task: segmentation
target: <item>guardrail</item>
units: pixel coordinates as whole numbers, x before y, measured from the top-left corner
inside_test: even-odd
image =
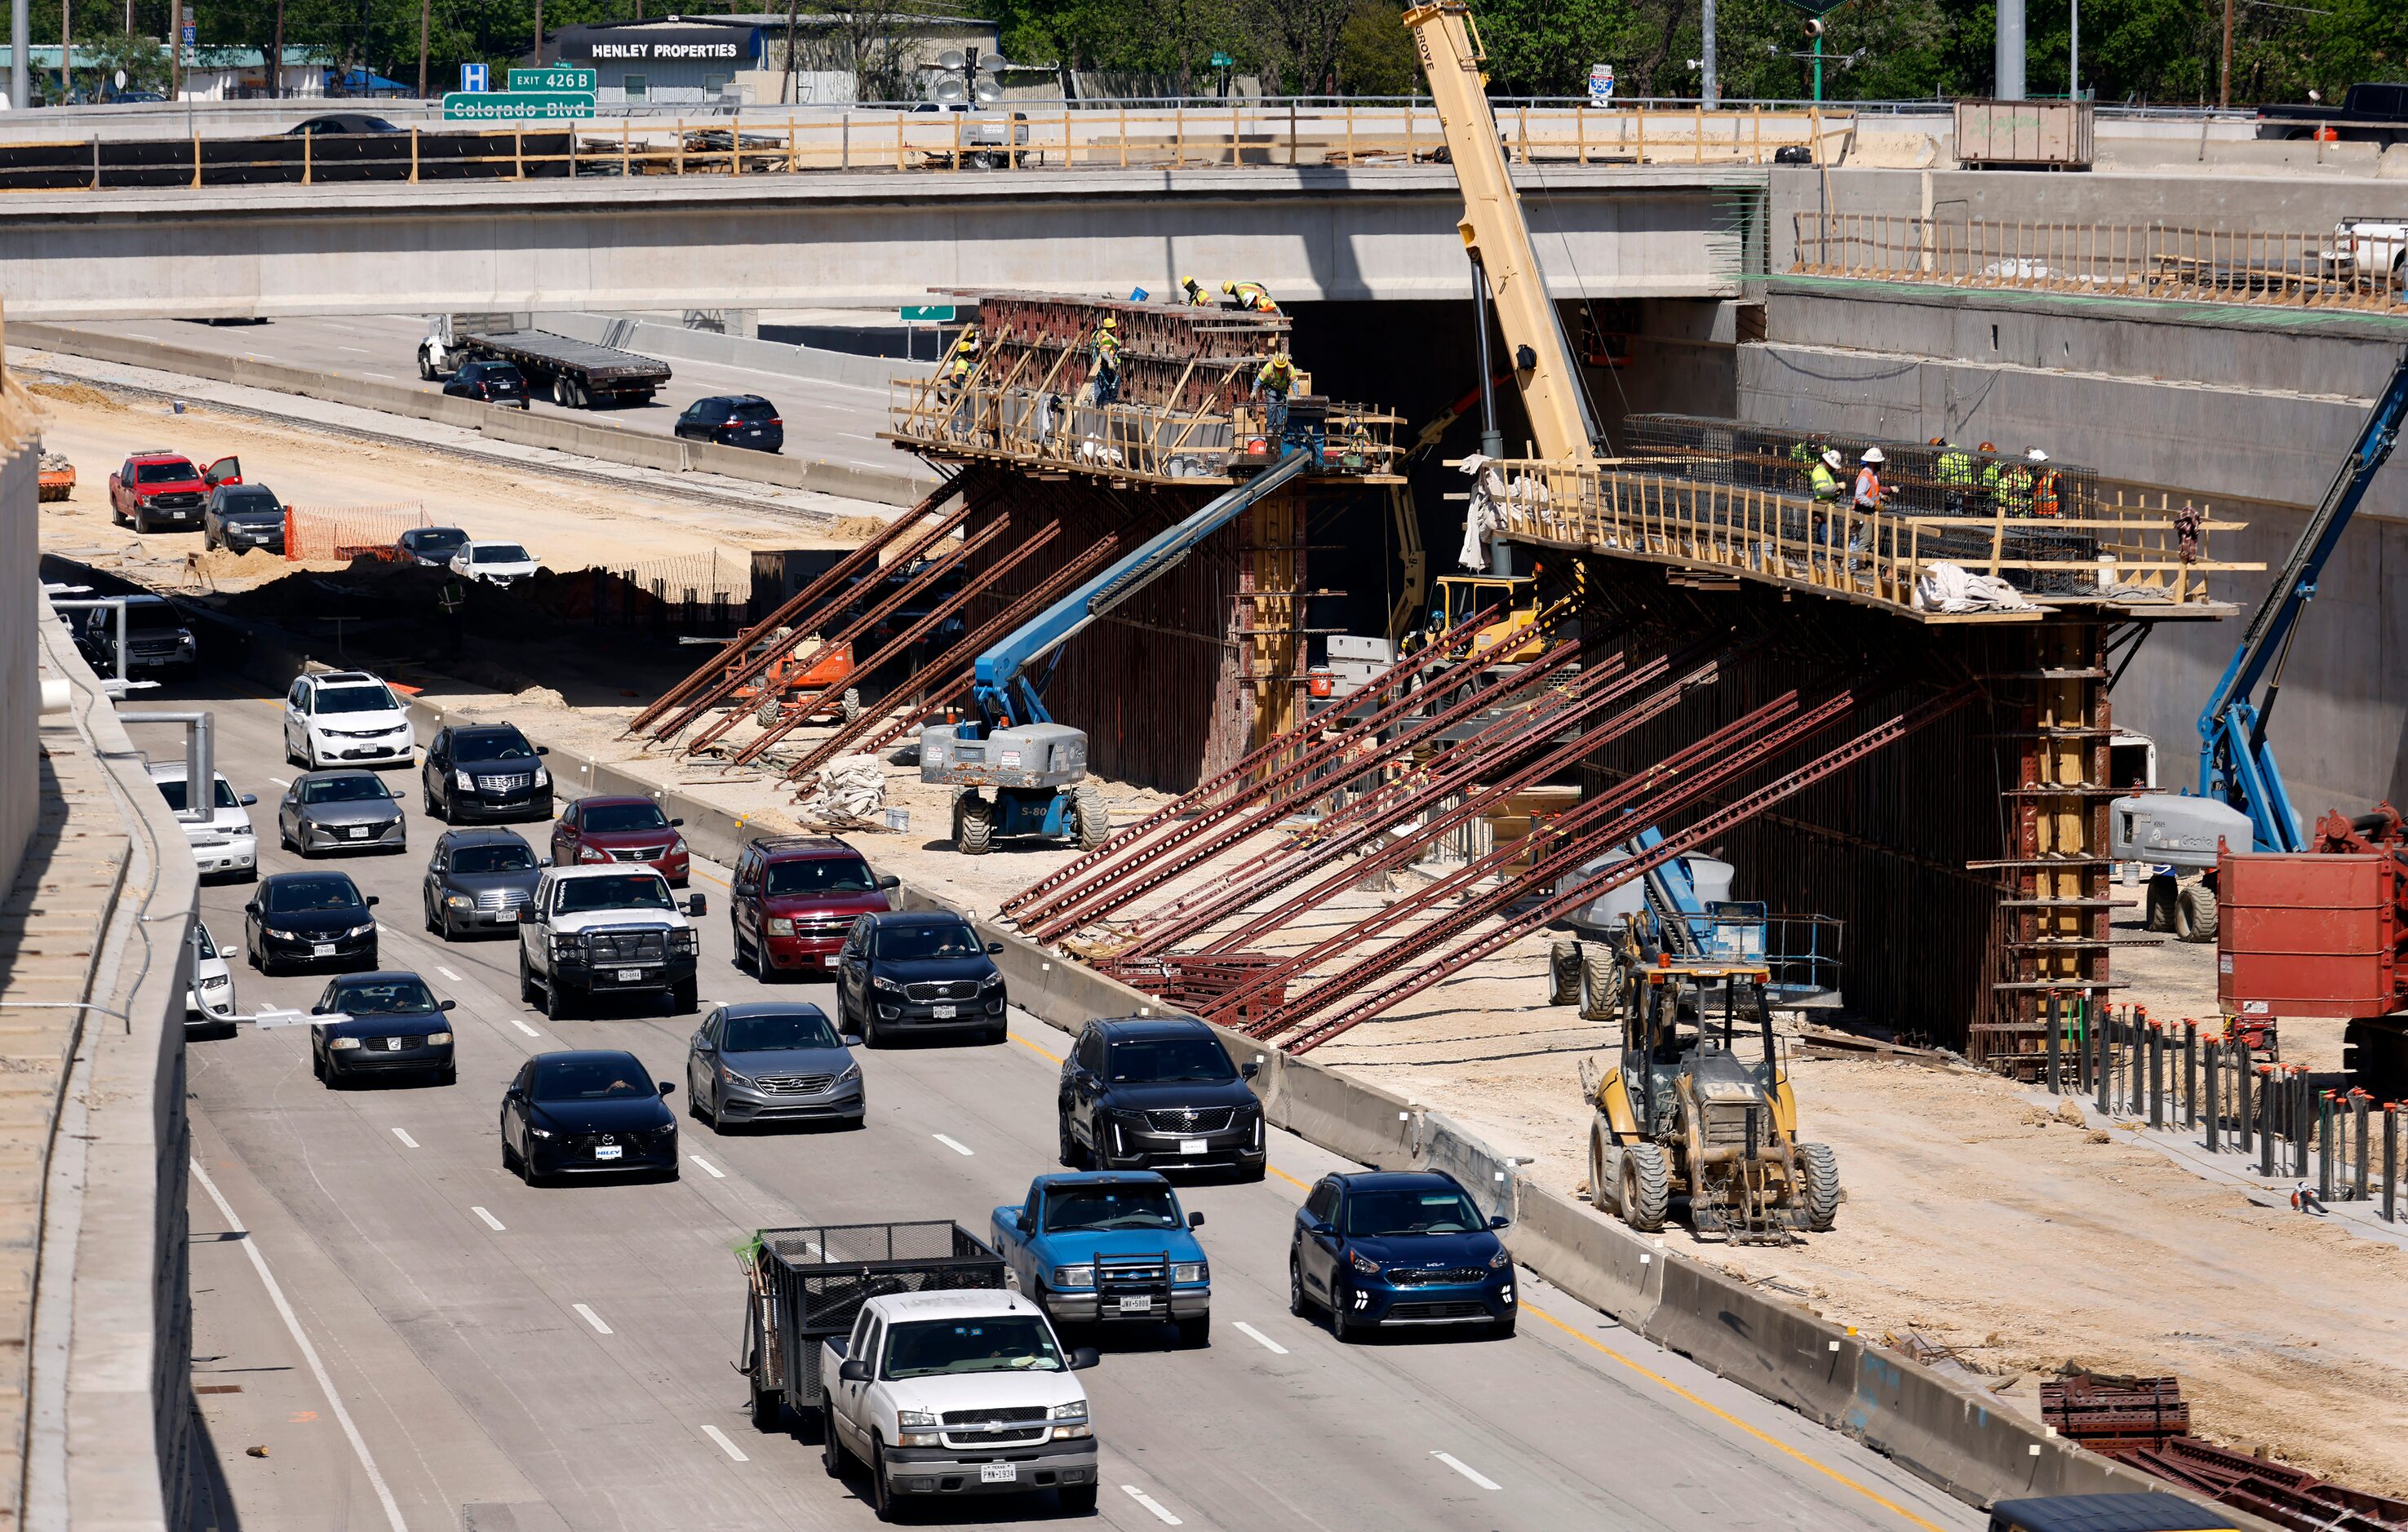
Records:
[[[2044,292],[2279,307],[2335,308],[2386,313],[2408,312],[2408,239],[2376,236],[2351,241],[2332,232],[2261,231],[2185,227],[2155,223],[2083,223],[1986,220],[1936,221],[1908,216],[1809,212],[1795,214],[1797,274],[1930,283],[1962,288]]]

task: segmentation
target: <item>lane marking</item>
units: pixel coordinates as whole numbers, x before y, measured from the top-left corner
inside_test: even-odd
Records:
[[[539,1038],[543,1035],[538,1030],[519,1017],[514,1015],[508,1018],[512,1024],[527,1036],[533,1038]]]
[[[422,1146],[404,1129],[396,1125],[391,1130],[397,1138],[407,1147],[415,1150]]]
[[[359,354],[374,355],[379,353],[368,349],[337,344],[337,349]]]
[[[704,1425],[701,1428],[730,1458],[738,1463],[750,1461],[749,1456],[715,1425]]]
[[[726,1174],[699,1154],[689,1153],[689,1157],[695,1164],[715,1179],[726,1179]]]
[[[963,1156],[972,1156],[974,1152],[957,1140],[942,1133],[931,1135],[935,1139]]]
[[[603,1321],[591,1307],[583,1303],[574,1303],[571,1308],[580,1315],[599,1334],[608,1336],[614,1333],[609,1325]]]
[[[379,1469],[363,1437],[337,1393],[318,1353],[305,1334],[291,1305],[261,1253],[258,1240],[247,1238],[238,1240],[332,1410],[379,1499],[393,1532],[409,1532],[395,1499]],[[195,1155],[190,1159],[191,1169],[232,1230],[244,1235],[249,1233]]]
[[[394,375],[364,370],[363,376],[386,380],[398,380]]]
[[[377,924],[378,931],[382,935],[390,936],[394,934],[391,927],[379,921]]]
[[[1521,1310],[1656,1383],[1696,1407],[1842,1486],[1856,1492],[1925,1532],[1943,1532],[1943,1528],[1888,1498],[1865,1484],[1824,1464],[1809,1454],[1776,1439],[1550,1313],[1524,1300]]]
[[[289,780],[285,779],[271,777],[268,780],[274,784],[281,787],[290,785]]]
[[[1281,1179],[1300,1189],[1310,1191],[1310,1187],[1307,1182],[1275,1167],[1267,1164],[1266,1168],[1268,1173]]]
[[[474,1213],[492,1229],[497,1232],[505,1231],[507,1226],[486,1209],[480,1206],[472,1206],[470,1210]]]
[[[436,965],[438,973],[449,981],[456,983],[465,981],[459,974],[440,965]]]
[[[1246,1322],[1235,1322],[1235,1327],[1275,1354],[1287,1354],[1289,1350]]]
[[[1466,1478],[1485,1490],[1494,1491],[1500,1489],[1500,1485],[1473,1469],[1451,1454],[1444,1452],[1432,1452],[1433,1456]]]
[[[1010,1039],[1044,1058],[1058,1065],[1063,1062],[1063,1056],[1030,1042],[1015,1034],[1011,1034]]]
[[[1183,1525],[1182,1521],[1134,1484],[1123,1484],[1124,1491],[1164,1524],[1169,1525],[1176,1526]]]
[[[158,337],[146,334],[132,332],[121,332],[129,337],[157,342]]]

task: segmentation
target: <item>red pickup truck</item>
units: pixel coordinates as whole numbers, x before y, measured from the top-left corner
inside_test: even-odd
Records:
[[[218,485],[242,483],[239,460],[232,456],[213,462],[206,471],[197,469],[190,458],[162,449],[131,453],[120,470],[109,477],[108,489],[113,521],[145,534],[159,529],[200,528],[208,490]]]

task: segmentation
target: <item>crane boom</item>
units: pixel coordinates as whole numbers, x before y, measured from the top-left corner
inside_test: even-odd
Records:
[[[2281,679],[2282,663],[2304,609],[2316,594],[2321,571],[2373,479],[2390,454],[2408,411],[2408,352],[2404,352],[2330,485],[2272,582],[2197,721],[2201,738],[2200,794],[2226,803],[2250,817],[2255,850],[2292,853],[2308,849],[2300,823],[2289,798],[2265,733]],[[2257,696],[2261,682],[2266,686],[2262,703]]]
[[[1458,232],[1488,282],[1539,454],[1549,461],[1570,463],[1595,459],[1597,434],[1566,336],[1549,296],[1484,87],[1482,50],[1463,0],[1440,0],[1406,10],[1402,21],[1412,30],[1466,205]]]

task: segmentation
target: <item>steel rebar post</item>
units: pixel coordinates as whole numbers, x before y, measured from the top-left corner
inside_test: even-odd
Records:
[[[2395,1222],[2395,1211],[2399,1139],[2398,1136],[2399,1115],[2398,1103],[2386,1103],[2383,1109],[2384,1123],[2383,1131],[2384,1186],[2382,1201],[2382,1216],[2386,1222]]]
[[[2329,1203],[2333,1197],[2334,1168],[2333,1096],[2331,1092],[2317,1092],[2312,1103],[2315,1113],[2318,1199]]]
[[[2197,1126],[2199,1122],[2198,1027],[2194,1021],[2186,1018],[2184,1024],[2183,1049],[2184,1067],[2183,1088],[2184,1127],[2186,1132]]]
[[[2156,1023],[2150,1023],[2147,1035],[2147,1050],[2149,1061],[2149,1082],[2148,1087],[2150,1125],[2153,1130],[2161,1130],[2165,1124],[2166,1050],[2162,1026]]]
[[[2275,1175],[2274,1152],[2275,1124],[2273,1119],[2276,1091],[2271,1066],[2258,1066],[2256,1072],[2259,1075],[2258,1095],[2260,1118],[2258,1127],[2260,1154],[2259,1170],[2261,1177],[2271,1180]]]
[[[2310,1081],[2304,1067],[2293,1067],[2291,1097],[2293,1109],[2292,1125],[2293,1174],[2303,1181],[2309,1173],[2314,1123],[2315,1102]]]
[[[2091,1038],[2093,1027],[2091,1019],[2092,998],[2086,994],[2073,1002],[2077,1029],[2072,1047],[2074,1060],[2075,1094],[2086,1095],[2092,1091]]]
[[[2102,1117],[2110,1114],[2111,1079],[2110,1063],[2111,1033],[2113,1023],[2112,1011],[2103,1005],[2092,1029],[2093,1052],[2095,1056],[2092,1071],[2092,1082],[2096,1108]]]
[[[2063,1025],[2064,1005],[2060,996],[2052,994],[2045,1001],[2046,1020],[2046,1088],[2052,1095],[2061,1095],[2060,1049]]]
[[[2350,1098],[2354,1119],[2355,1158],[2351,1179],[2351,1199],[2361,1202],[2369,1198],[2369,1136],[2371,1097],[2361,1090],[2352,1092]]]
[[[2221,1123],[2218,1101],[2219,1048],[2211,1040],[2206,1051],[2204,1077],[2204,1115],[2205,1124],[2204,1146],[2209,1153],[2219,1153],[2222,1147]]]
[[[2233,1114],[2237,1138],[2237,1151],[2244,1155],[2252,1152],[2251,1073],[2245,1052],[2241,1052],[2237,1040],[2228,1038],[2227,1048],[2233,1059]]]

